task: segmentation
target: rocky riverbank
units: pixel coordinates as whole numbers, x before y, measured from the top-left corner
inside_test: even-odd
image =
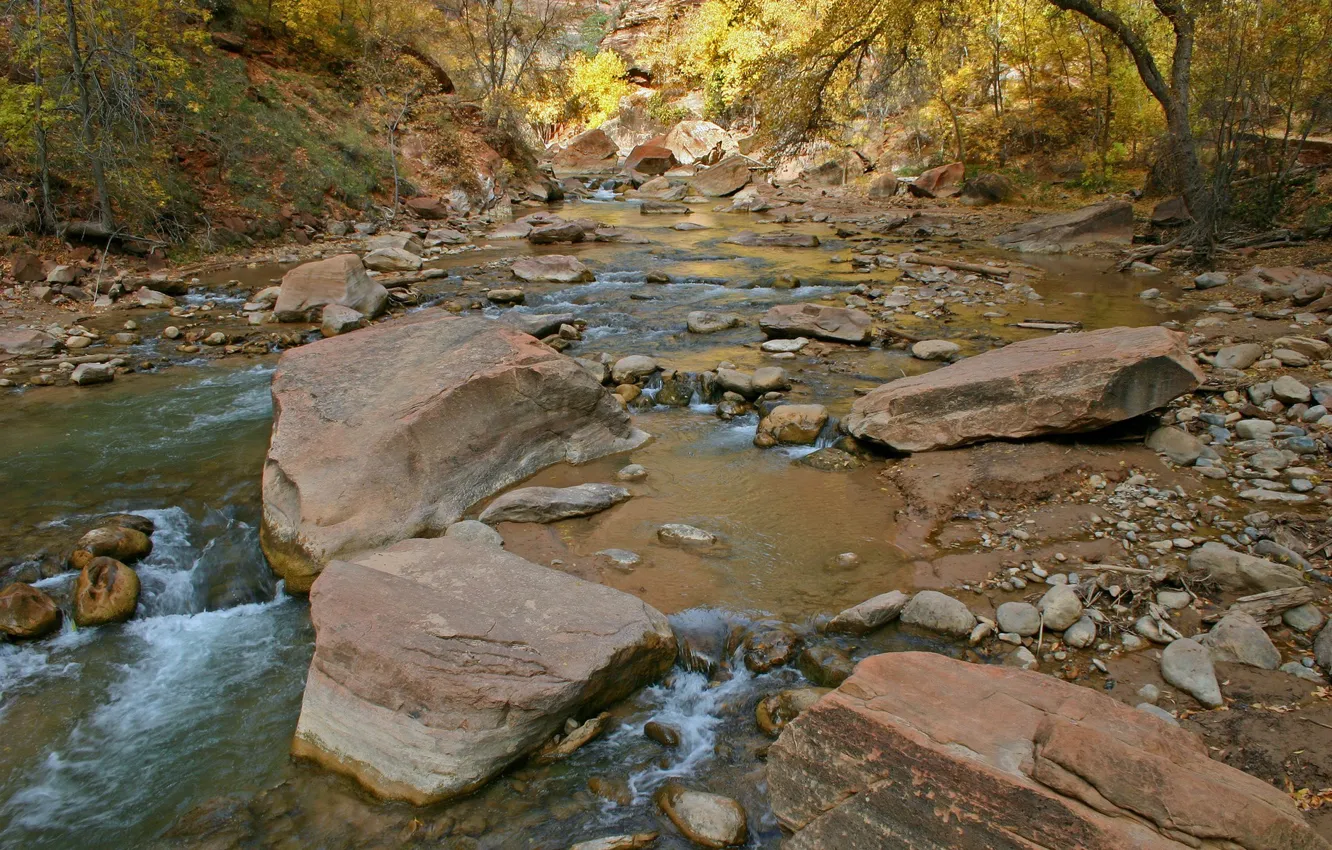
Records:
[[[972,674],[1000,677],[1016,702],[1082,704],[1130,754],[1098,774],[1053,732],[1069,715],[1047,706],[992,739],[993,753],[1032,750],[1032,765],[928,763],[964,807],[993,805],[1001,779],[1017,797],[1069,815],[1010,828],[1043,843],[1105,829],[1144,846],[1191,846],[1204,813],[1169,821],[1137,798],[1082,787],[1118,788],[1152,746],[1171,754],[1170,812],[1216,796],[1188,784],[1206,779],[1241,795],[1224,807],[1271,812],[1270,846],[1324,846],[1323,790],[1332,786],[1322,723],[1329,723],[1325,636],[1329,427],[1328,279],[1309,267],[1252,264],[1205,275],[1138,269],[1136,275],[1002,251],[1001,244],[1122,243],[1124,203],[1017,227],[1025,212],[976,210],[903,194],[867,201],[757,182],[720,201],[699,199],[751,176],[723,158],[712,177],[565,185],[585,200],[503,222],[459,222],[447,239],[426,222],[394,233],[317,237],[300,264],[263,265],[219,288],[202,278],[174,307],[122,307],[157,297],[139,286],[71,329],[13,328],[8,377],[23,398],[95,398],[126,376],[210,355],[273,360],[276,416],[262,481],[264,551],[291,593],[310,590],[316,641],[294,748],[301,757],[268,791],[210,802],[176,824],[171,844],[234,846],[285,836],[308,843],[486,846],[732,846],[829,846],[816,823],[802,794],[855,793],[884,779],[845,771],[813,782],[809,772],[834,749],[872,733],[900,750],[899,721],[873,716],[874,730],[830,716],[871,699],[883,661],[923,648],[958,665],[900,677],[886,693],[968,713]],[[10,635],[31,641],[101,604],[109,623],[135,615],[129,578],[144,547],[175,544],[131,517],[104,518],[12,538],[47,548],[15,559],[2,605]],[[869,846],[915,815],[865,795]],[[1253,844],[1253,820],[1225,825],[1226,840]],[[110,332],[140,335],[117,365]],[[912,689],[951,677],[959,683],[937,694]],[[371,801],[355,789],[414,804]]]

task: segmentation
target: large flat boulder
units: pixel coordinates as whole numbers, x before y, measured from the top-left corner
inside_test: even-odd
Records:
[[[1256,850],[1311,850],[1329,847],[1305,822],[1289,797],[1266,783],[1210,758],[1206,746],[1194,734],[1093,691],[1042,674],[994,665],[969,664],[932,653],[877,654],[861,662],[847,681],[788,724],[769,752],[767,779],[773,810],[781,826],[792,834],[783,850],[877,850],[888,847],[1024,850],[1032,848],[1115,848],[1119,850],[1180,850],[1184,848],[1235,846]]]
[[[548,523],[570,518],[586,516],[604,511],[630,498],[631,494],[627,489],[609,484],[590,483],[563,488],[527,487],[511,491],[496,498],[478,517],[481,522],[491,525],[503,522]]]
[[[0,353],[12,355],[20,355],[43,354],[53,351],[57,343],[54,338],[38,330],[15,328],[17,329],[0,330]]]
[[[681,165],[688,165],[708,159],[719,149],[725,154],[738,153],[738,145],[728,132],[720,126],[708,121],[686,120],[678,123],[667,132],[661,143],[662,147],[667,148]]]
[[[406,540],[353,561],[332,561],[311,590],[311,613],[316,639],[292,751],[352,777],[376,795],[421,805],[472,791],[562,730],[567,718],[581,720],[659,678],[674,662],[676,643],[665,617],[633,596],[534,564],[494,546],[447,537]]]
[[[678,164],[673,152],[668,148],[656,143],[649,142],[635,146],[625,160],[623,170],[649,176],[662,175]]]
[[[1133,235],[1133,207],[1126,201],[1108,201],[1075,210],[1038,217],[995,237],[995,244],[1016,251],[1030,253],[1062,253],[1087,245],[1102,243],[1125,245],[1131,244]]]
[[[692,186],[699,194],[709,197],[723,197],[736,193],[749,183],[751,177],[749,167],[751,161],[740,155],[736,154],[727,157],[719,162],[696,173],[692,179]]]
[[[1188,353],[1185,335],[1158,327],[1108,329],[1084,333],[1064,334],[1012,344],[921,375],[888,383],[857,400],[843,424],[852,435],[901,451],[916,452],[954,447],[994,439],[1017,439],[1094,430],[1145,413],[1200,385],[1205,378]]]
[[[868,344],[873,336],[872,320],[868,314],[852,308],[829,307],[810,303],[773,306],[760,317],[760,327],[769,338],[788,338],[809,337],[838,342],[857,344]]]
[[[551,161],[556,176],[561,177],[584,174],[608,173],[617,169],[619,147],[602,129],[594,128],[583,133],[573,139],[563,148],[554,154]]]
[[[549,254],[522,258],[514,262],[511,268],[515,277],[528,282],[553,282],[568,283],[592,281],[594,276],[591,270],[574,256]]]
[[[1218,541],[1209,541],[1189,555],[1189,568],[1203,572],[1222,590],[1242,594],[1252,594],[1302,586],[1304,582],[1300,569],[1231,549]]]
[[[926,170],[907,185],[912,195],[928,198],[947,197],[958,194],[965,175],[965,165],[961,162],[956,162]]]
[[[350,308],[370,318],[376,317],[384,312],[388,303],[388,292],[382,285],[370,278],[361,259],[354,254],[342,254],[323,260],[302,264],[284,274],[274,310],[274,318],[281,322],[312,320],[327,304],[336,304]]]
[[[331,337],[284,353],[273,378],[275,421],[263,475],[262,543],[269,562],[291,591],[304,592],[326,562],[408,538],[441,533],[470,506],[552,464],[564,461],[579,463],[639,445],[647,436],[635,428],[617,401],[578,364],[522,332],[483,318],[457,318],[433,309],[344,336]]]

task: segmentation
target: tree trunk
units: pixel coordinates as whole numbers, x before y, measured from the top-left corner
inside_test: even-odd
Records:
[[[89,161],[94,184],[95,198],[102,225],[111,230],[114,218],[104,165],[98,146],[97,134],[93,126],[94,122],[87,74],[79,43],[77,16],[73,0],[64,0],[67,17],[66,27],[70,53],[71,69],[76,82],[78,94],[78,107],[83,141]]]
[[[44,117],[44,78],[43,65],[45,48],[44,37],[43,5],[42,0],[34,0],[35,28],[37,35],[37,45],[34,66],[34,85],[36,96],[34,107],[34,142],[39,178],[39,229],[44,232],[54,232],[56,225],[56,218],[51,193],[48,146]]]
[[[1142,82],[1164,110],[1169,141],[1169,155],[1177,169],[1179,189],[1195,221],[1188,238],[1197,252],[1208,255],[1215,243],[1215,228],[1220,212],[1215,194],[1207,184],[1201,163],[1197,139],[1193,132],[1190,119],[1190,84],[1194,39],[1194,18],[1182,0],[1152,0],[1158,11],[1173,27],[1175,38],[1169,81],[1162,73],[1146,41],[1116,13],[1090,0],[1048,0],[1057,8],[1077,13],[1107,30],[1120,41],[1134,61]]]

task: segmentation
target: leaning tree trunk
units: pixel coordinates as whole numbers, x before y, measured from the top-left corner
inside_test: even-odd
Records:
[[[108,229],[112,228],[114,218],[103,160],[98,147],[97,134],[93,126],[94,120],[87,72],[79,42],[77,17],[73,0],[65,0],[67,18],[66,27],[70,52],[71,70],[77,84],[79,117],[81,125],[82,137],[89,161],[101,224]]]
[[[1049,0],[1057,8],[1077,13],[1107,30],[1117,38],[1133,59],[1143,83],[1162,108],[1166,118],[1170,155],[1179,175],[1179,190],[1195,221],[1181,241],[1188,242],[1200,258],[1209,257],[1215,244],[1216,223],[1221,213],[1216,195],[1209,186],[1200,159],[1198,143],[1190,121],[1191,68],[1194,44],[1194,17],[1182,0],[1151,0],[1164,19],[1170,23],[1175,37],[1169,79],[1162,73],[1146,40],[1116,13],[1091,0]]]

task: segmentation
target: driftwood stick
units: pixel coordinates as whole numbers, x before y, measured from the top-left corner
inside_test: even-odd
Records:
[[[1204,622],[1212,623],[1218,621],[1228,614],[1237,612],[1248,614],[1261,623],[1269,624],[1280,617],[1285,611],[1313,601],[1315,597],[1313,588],[1305,586],[1284,588],[1238,598],[1227,610],[1210,612],[1203,616]]]
[[[1011,269],[994,267],[941,257],[925,256],[909,253],[905,253],[899,256],[901,262],[911,263],[930,266],[940,266],[956,270],[998,277],[1006,277],[1011,273]]]

